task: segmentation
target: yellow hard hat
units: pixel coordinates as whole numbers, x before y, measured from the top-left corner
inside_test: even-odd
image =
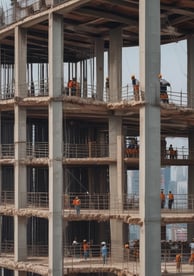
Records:
[[[132,74],[131,79],[134,79],[135,77],[135,75],[133,75]]]

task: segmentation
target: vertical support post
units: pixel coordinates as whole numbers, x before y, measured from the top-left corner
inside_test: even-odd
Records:
[[[141,265],[140,270],[140,276],[153,276],[161,274],[161,259],[160,240],[161,236],[160,213],[160,134],[160,93],[158,75],[160,71],[160,0],[139,0],[139,31],[140,53],[140,91],[144,93],[145,91],[145,106],[141,107],[140,112],[140,185],[140,215],[142,222],[140,233],[140,261]]]
[[[49,212],[50,210],[49,224],[49,275],[56,276],[63,276],[63,219],[62,215],[63,201],[63,168],[62,164],[63,150],[63,122],[62,101],[51,101],[49,105],[49,161],[50,159],[49,168]],[[55,14],[50,14],[49,17],[49,84],[49,92],[51,97],[57,97],[61,95],[63,83],[63,20],[62,16]]]
[[[21,159],[25,158],[26,154],[26,109],[17,105],[16,105],[14,110],[15,110],[14,138],[15,150],[15,164],[14,168],[15,186],[15,206],[16,210],[20,208],[26,208],[27,192],[27,184],[26,169],[26,165],[20,163]],[[26,79],[26,72],[27,50],[27,35],[26,30],[16,27],[15,30],[15,83],[16,95],[20,97],[24,97],[26,93],[25,87]],[[14,241],[15,261],[25,260],[27,256],[27,219],[24,217],[20,217],[16,215],[14,218]],[[15,275],[21,275],[17,271]]]

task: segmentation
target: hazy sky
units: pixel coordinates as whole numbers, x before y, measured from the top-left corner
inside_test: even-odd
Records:
[[[164,46],[161,46],[161,72],[163,77],[171,83],[172,91],[178,92],[181,91],[186,92],[187,86],[187,44],[185,40],[180,42],[168,44]],[[139,79],[139,47],[132,47],[123,49],[123,84],[131,82],[130,78],[133,74]]]

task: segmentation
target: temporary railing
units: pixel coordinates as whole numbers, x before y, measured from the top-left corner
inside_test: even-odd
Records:
[[[26,97],[49,96],[49,86],[48,79],[41,79],[39,80],[34,80],[22,85],[20,85],[20,89],[26,91]],[[91,98],[96,99],[97,97],[96,85],[90,84],[82,85],[72,93],[67,86],[67,83],[64,83],[64,86],[61,92],[61,95],[70,96],[75,96],[85,98]],[[183,107],[188,107],[188,94],[181,91],[175,92],[177,91],[168,91],[168,103]],[[139,92],[139,96],[138,99],[135,98],[132,85],[128,84],[121,88],[121,100],[130,101],[144,101],[145,97],[144,92]],[[2,86],[0,92],[0,100],[4,100],[9,99],[14,97],[15,93],[15,85],[12,81]],[[110,90],[104,87],[103,94],[103,101],[107,102],[111,101],[110,96]],[[192,102],[192,98],[190,101]]]
[[[39,142],[31,143],[33,142],[29,142],[27,143],[26,152],[26,157],[35,158],[48,158],[48,142]]]
[[[29,97],[44,96],[48,96],[49,94],[49,92],[48,87],[49,89],[48,80],[46,79],[41,79],[43,80],[29,82],[27,85],[28,89],[27,92],[28,90],[27,96]]]
[[[49,204],[49,198],[48,193],[44,192],[28,192],[27,195],[27,207],[30,208],[34,208],[32,207],[39,208],[48,208]]]
[[[92,158],[105,157],[109,157],[109,145],[104,143],[88,142],[88,144],[75,144],[65,143],[64,146],[64,152],[63,156],[66,158]]]
[[[109,158],[109,143],[103,143],[89,142],[86,144],[77,144],[65,143],[63,150],[63,157],[66,158]],[[28,141],[26,144],[26,158],[48,158],[48,153],[49,151],[48,146],[48,142],[37,142],[33,143]],[[189,152],[189,148],[182,147],[180,148],[174,148],[173,154],[167,149],[161,152],[161,159],[182,160],[194,160],[194,152]],[[0,159],[13,159],[15,155],[15,148],[14,144],[0,144]],[[126,148],[124,155],[127,158],[139,158],[139,147],[132,148]]]
[[[176,147],[173,151],[169,151],[168,149],[162,151],[161,154],[161,158],[164,159],[180,159],[178,160],[190,159],[190,160],[194,159],[194,155],[193,152],[190,152],[189,154],[189,149],[184,147],[180,148]],[[125,157],[130,158],[139,158],[139,147],[130,147],[125,149]]]
[[[73,203],[73,200],[77,195],[81,201],[81,210],[87,210],[87,213],[90,214],[103,210],[109,213],[113,214],[122,213],[128,210],[138,210],[139,206],[139,194],[124,194],[122,199],[115,196],[111,196],[108,193],[104,194],[100,194],[95,193],[91,194],[87,192],[85,193],[67,193],[63,195],[63,200],[64,204],[63,206],[66,215],[69,214],[75,214]],[[168,196],[166,193],[166,198],[164,208],[162,212],[168,211],[169,212],[188,212],[186,213],[193,212],[194,208],[194,195],[182,194],[175,194],[172,209],[168,209]],[[49,194],[46,192],[27,192],[26,208],[49,208]],[[1,191],[1,198],[0,205],[7,206],[14,204],[14,191]],[[25,196],[22,197],[25,199]]]
[[[15,154],[14,150],[15,150],[14,144],[0,144],[0,158],[3,159],[7,159],[14,158]]]
[[[72,243],[71,245],[63,245],[64,263],[64,268],[75,269],[78,267],[81,269],[87,267],[99,269],[101,268],[101,266],[105,269],[111,267],[121,269],[125,269],[134,275],[138,275],[141,263],[140,260],[139,247],[136,247],[136,242],[130,240],[129,248],[125,248],[123,244],[123,248],[106,243],[107,251],[107,256],[105,259],[105,264],[101,252],[101,244],[95,244],[91,241],[87,241],[89,246],[86,254],[84,254],[82,241]],[[194,271],[194,264],[191,260],[191,253],[187,250],[181,249],[177,247],[177,244],[182,245],[181,241],[177,243],[172,243],[176,246],[173,248],[161,249],[161,271],[166,273],[170,273],[170,275],[176,275],[180,272],[181,274],[186,273],[185,275],[191,275]],[[48,257],[48,245],[32,243],[27,245],[27,251],[28,257]],[[14,256],[14,240],[5,240],[1,244],[0,256],[4,257],[12,255]],[[181,257],[180,270],[177,270],[178,266],[177,267],[176,256],[178,253]],[[44,262],[44,267],[46,264]]]
[[[9,205],[13,205],[14,203],[14,192],[12,191],[1,191],[0,205],[5,205],[3,206]]]

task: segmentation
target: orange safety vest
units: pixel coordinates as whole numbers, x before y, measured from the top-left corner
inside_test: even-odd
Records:
[[[73,201],[73,205],[75,206],[79,206],[81,203],[80,199],[76,199],[76,197]]]
[[[176,256],[176,260],[177,264],[179,262],[181,262],[181,256],[182,255],[178,254]]]
[[[68,88],[72,88],[73,86],[73,81],[71,80],[69,80],[68,84]]]
[[[90,248],[89,247],[88,243],[84,243],[83,246],[83,250],[86,251]]]
[[[172,193],[169,193],[169,199],[172,200],[174,199],[174,197]]]
[[[165,200],[165,195],[166,194],[162,193],[160,195],[161,200]]]

